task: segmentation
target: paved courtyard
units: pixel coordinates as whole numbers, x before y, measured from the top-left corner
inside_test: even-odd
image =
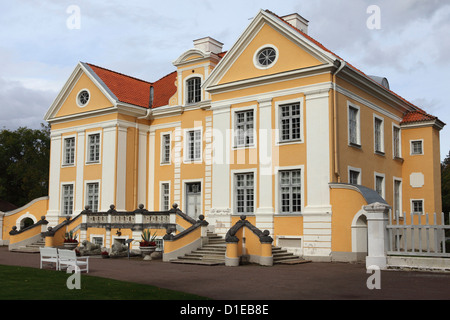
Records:
[[[367,273],[364,264],[336,263],[318,263],[314,262],[295,265],[276,265],[272,267],[265,267],[254,265],[248,265],[236,267],[185,265],[181,264],[165,263],[159,260],[147,261],[138,258],[104,259],[91,257],[89,275],[128,281],[137,282],[174,290],[196,294],[218,300],[382,300],[450,300],[450,273],[406,271],[381,271],[381,289],[367,289],[367,280],[372,274]],[[0,264],[24,266],[39,268],[39,254],[10,252],[4,245],[0,250]]]

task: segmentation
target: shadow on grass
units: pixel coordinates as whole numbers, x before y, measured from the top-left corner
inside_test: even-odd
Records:
[[[208,298],[186,293],[156,287],[137,283],[127,282],[91,276],[84,273],[81,274],[80,289],[69,289],[67,286],[67,281],[71,274],[61,271],[24,267],[0,265],[0,277],[1,281],[0,292],[0,300],[208,300]]]

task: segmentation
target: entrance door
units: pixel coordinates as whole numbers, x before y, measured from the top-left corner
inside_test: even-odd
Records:
[[[197,220],[200,214],[201,215],[202,214],[201,199],[201,183],[199,182],[195,182],[191,183],[186,183],[186,211],[185,213],[189,216]]]

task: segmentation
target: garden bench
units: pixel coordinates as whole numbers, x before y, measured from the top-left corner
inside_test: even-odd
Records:
[[[75,266],[79,268],[80,272],[85,270],[88,274],[89,265],[88,264],[88,256],[82,257],[77,257],[75,251],[73,250],[59,249],[58,251],[58,255],[59,271],[60,269],[61,271],[63,266],[67,268],[70,266]]]
[[[55,269],[58,270],[59,264],[58,257],[58,253],[56,248],[45,247],[41,247],[40,250],[40,266],[41,270],[43,267],[43,263],[50,263],[55,264]]]

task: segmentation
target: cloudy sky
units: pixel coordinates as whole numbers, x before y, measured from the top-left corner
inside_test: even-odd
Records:
[[[283,0],[278,2],[262,0],[232,0],[222,1],[196,0],[88,1],[0,0],[0,21],[2,28],[0,35],[0,128],[15,129],[21,126],[39,128],[45,113],[79,61],[87,62],[150,81],[155,81],[175,69],[172,63],[183,52],[193,47],[193,40],[206,36],[210,36],[224,43],[224,50],[229,49],[260,9],[268,9],[281,16],[296,12],[309,20],[309,34],[337,54],[368,74],[387,77],[392,90],[448,124],[441,132],[441,160],[450,152],[450,107],[447,96],[450,86],[448,75],[450,71],[450,0]],[[373,22],[374,12],[369,10],[374,4],[379,10],[379,19],[373,28],[369,28],[367,22]]]

